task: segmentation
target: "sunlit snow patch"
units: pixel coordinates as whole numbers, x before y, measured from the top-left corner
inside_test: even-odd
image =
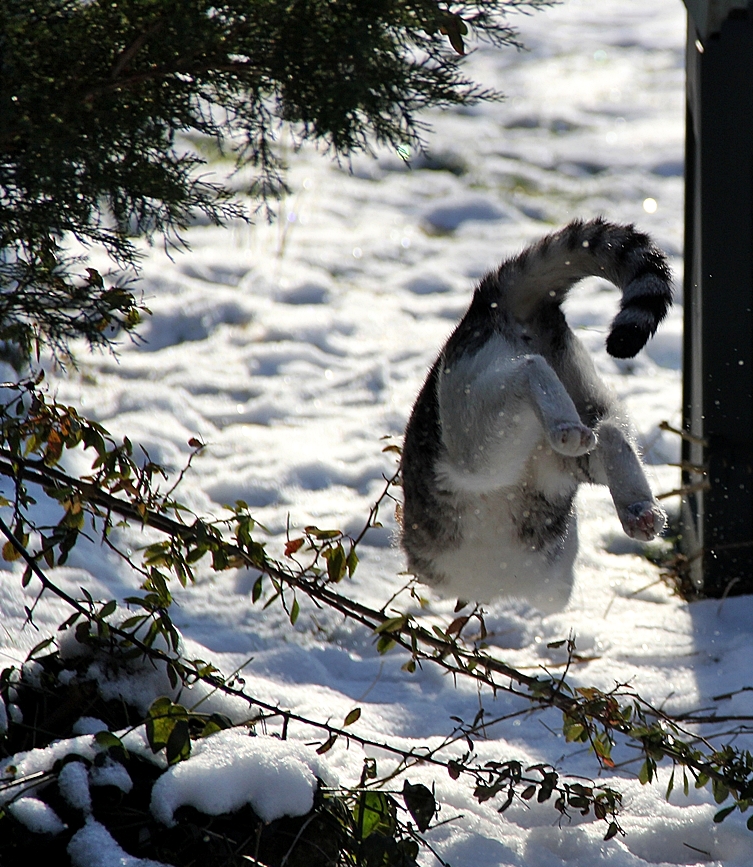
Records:
[[[254,737],[234,729],[228,729],[194,743],[190,758],[173,766],[157,780],[152,791],[151,810],[156,819],[169,826],[174,824],[174,813],[181,806],[189,805],[208,815],[219,815],[234,812],[248,803],[264,822],[270,822],[283,816],[299,816],[310,812],[321,767],[317,757],[301,745],[267,736]]]

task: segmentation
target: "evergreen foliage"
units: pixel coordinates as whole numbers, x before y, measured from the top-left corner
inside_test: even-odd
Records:
[[[116,0],[4,0],[0,7],[0,338],[20,363],[44,344],[63,357],[69,340],[82,335],[93,345],[109,345],[118,329],[132,330],[140,318],[134,296],[122,282],[107,287],[100,274],[64,257],[63,246],[68,235],[87,245],[102,244],[120,269],[137,265],[133,236],[162,234],[170,245],[198,214],[218,224],[243,214],[222,181],[213,181],[197,172],[203,161],[186,136],[207,136],[242,165],[257,169],[257,181],[249,191],[257,199],[280,187],[283,166],[274,148],[279,123],[289,122],[301,140],[316,140],[343,156],[374,143],[396,146],[420,143],[421,124],[416,114],[429,106],[453,106],[496,96],[463,76],[460,63],[469,31],[498,45],[515,44],[514,31],[499,17],[507,8],[549,5],[547,0],[480,0],[448,4],[437,0]]]

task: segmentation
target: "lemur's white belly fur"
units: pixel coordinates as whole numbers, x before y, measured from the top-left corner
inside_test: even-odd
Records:
[[[438,587],[442,593],[462,599],[488,602],[503,593],[525,599],[545,613],[561,610],[571,593],[573,580],[573,564],[577,551],[577,535],[575,514],[571,519],[566,541],[559,557],[553,563],[543,552],[521,545],[520,539],[514,537],[515,529],[509,515],[508,488],[484,496],[461,508],[462,540],[459,547],[438,553],[433,564],[436,575],[442,580]]]
[[[562,459],[534,437],[528,444],[529,455],[523,455],[515,484],[481,494],[456,489],[457,503],[460,520],[461,542],[459,547],[439,552],[433,560],[434,573],[441,579],[440,591],[464,599],[489,601],[503,593],[527,599],[544,612],[561,610],[573,589],[573,564],[577,551],[577,534],[575,514],[571,518],[565,543],[555,561],[533,546],[524,546],[516,533],[513,511],[517,488],[528,486],[548,496],[568,494],[575,489],[576,483],[572,475],[563,470]],[[445,474],[445,484],[451,479]]]

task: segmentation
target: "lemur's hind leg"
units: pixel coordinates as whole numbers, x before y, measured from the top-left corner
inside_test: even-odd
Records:
[[[491,354],[488,364],[482,367],[483,359],[473,358],[456,363],[455,368],[441,374],[438,391],[442,438],[446,451],[446,458],[441,469],[453,487],[480,492],[494,489],[515,483],[529,456],[543,437],[555,452],[568,456],[578,456],[590,452],[596,445],[596,434],[582,422],[574,403],[554,371],[541,355],[531,354],[501,360]]]
[[[619,518],[627,535],[642,541],[649,541],[662,531],[666,523],[666,514],[652,494],[641,463],[629,438],[617,422],[605,419],[598,428],[598,447],[589,455],[589,466],[594,482],[608,485]]]

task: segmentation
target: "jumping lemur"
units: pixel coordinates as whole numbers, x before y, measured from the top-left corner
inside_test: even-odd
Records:
[[[621,305],[605,343],[608,353],[617,358],[632,358],[653,335],[672,302],[669,268],[664,257],[648,236],[629,226],[599,220],[577,221],[537,242],[483,278],[474,293],[469,309],[443,348],[416,401],[406,431],[401,465],[404,494],[402,541],[410,570],[422,581],[436,586],[440,593],[483,602],[504,594],[525,598],[545,612],[563,608],[571,592],[577,544],[576,516],[573,501],[579,483],[607,484],[625,533],[635,539],[650,540],[665,527],[666,516],[651,492],[619,405],[599,378],[589,354],[567,324],[561,306],[571,287],[585,276],[600,275],[622,289]]]

